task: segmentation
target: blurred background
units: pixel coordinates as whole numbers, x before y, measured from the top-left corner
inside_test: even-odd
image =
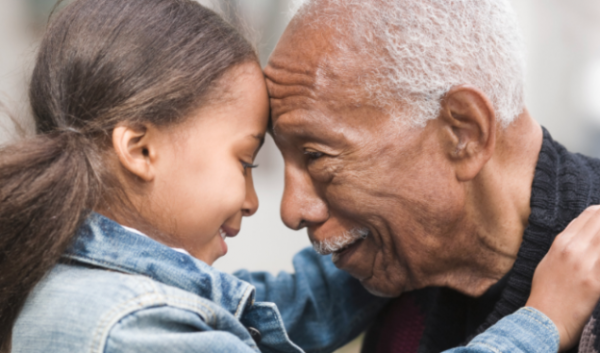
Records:
[[[512,0],[525,36],[528,54],[528,68],[526,98],[528,107],[534,117],[552,133],[554,138],[566,145],[570,150],[600,157],[600,0]],[[240,268],[274,272],[292,270],[291,259],[296,252],[309,244],[305,232],[293,232],[283,225],[279,217],[279,204],[283,188],[283,162],[270,137],[258,157],[259,168],[255,172],[255,182],[261,205],[257,215],[246,220],[239,236],[228,241],[230,248],[229,254],[214,265],[219,269],[230,272]],[[0,0],[0,102],[15,116],[19,117],[24,128],[31,128],[26,91],[36,49],[56,0]],[[264,65],[289,19],[290,0],[198,0],[204,4],[217,9],[230,19],[247,29],[251,38],[256,42]],[[14,126],[6,116],[0,114],[0,145],[18,138]],[[357,352],[358,343],[339,352]]]

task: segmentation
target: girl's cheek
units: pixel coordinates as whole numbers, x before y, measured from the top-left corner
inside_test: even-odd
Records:
[[[235,215],[242,210],[245,198],[246,191],[245,187],[241,187],[238,185],[229,189],[229,193],[230,193],[227,204],[227,208],[229,213],[228,218]]]
[[[225,178],[221,179],[219,190],[217,197],[219,205],[215,205],[215,209],[218,209],[225,213],[223,216],[226,218],[232,217],[232,213],[236,213],[237,211],[241,211],[245,198],[246,189],[245,184],[245,178],[238,176],[231,178]]]
[[[227,185],[228,191],[231,196],[232,202],[235,203],[237,208],[241,209],[243,203],[246,197],[247,183],[247,177],[242,173],[238,172],[233,175],[233,178],[230,179],[230,183]],[[250,170],[247,171],[250,172]]]

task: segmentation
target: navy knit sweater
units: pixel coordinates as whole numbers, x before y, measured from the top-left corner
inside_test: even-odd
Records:
[[[450,348],[465,344],[476,335],[484,331],[502,318],[524,306],[528,298],[535,269],[549,249],[555,237],[575,218],[589,206],[600,203],[600,160],[569,152],[561,145],[553,140],[544,128],[544,138],[535,173],[530,201],[531,209],[528,226],[523,235],[523,241],[513,268],[507,275],[480,298],[472,298],[446,288],[429,288],[405,294],[390,303],[387,309],[382,311],[376,323],[368,333],[363,348],[363,353],[438,353]],[[600,319],[597,324],[595,317],[600,318],[600,306],[586,327],[578,349],[574,348],[571,352],[600,353]]]

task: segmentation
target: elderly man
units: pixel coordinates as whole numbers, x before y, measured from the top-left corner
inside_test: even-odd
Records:
[[[294,229],[307,228],[310,239],[320,254],[332,253],[335,264],[355,277],[371,292],[381,296],[400,297],[389,304],[367,336],[363,352],[438,352],[465,342],[526,303],[534,270],[549,248],[555,236],[588,206],[600,202],[600,161],[566,151],[529,115],[523,99],[524,61],[522,41],[513,12],[507,0],[312,0],[303,5],[289,25],[265,70],[271,95],[273,136],[285,159],[285,189],[281,212],[285,224]],[[593,347],[595,327],[592,321],[585,336]]]

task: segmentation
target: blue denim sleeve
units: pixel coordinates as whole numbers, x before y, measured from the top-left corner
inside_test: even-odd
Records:
[[[553,322],[542,313],[533,308],[526,307],[504,318],[483,333],[479,335],[469,343],[467,347],[462,347],[449,350],[445,353],[551,353],[558,352],[559,346],[559,334],[557,329]]]
[[[309,353],[330,352],[342,346],[363,332],[374,319],[379,311],[389,300],[375,297],[365,290],[359,281],[334,266],[330,256],[321,256],[308,247],[293,258],[295,272],[291,274],[282,272],[275,276],[263,272],[253,273],[243,270],[234,274],[238,277],[256,286],[256,301],[271,302],[276,304],[282,316],[285,326],[292,341]]]
[[[167,306],[158,306],[140,310],[120,319],[111,329],[105,341],[103,353],[162,353],[166,352],[173,353],[219,352],[226,353],[259,353],[257,345],[250,346],[233,333],[226,330],[214,330],[206,324],[200,316],[194,312]]]

